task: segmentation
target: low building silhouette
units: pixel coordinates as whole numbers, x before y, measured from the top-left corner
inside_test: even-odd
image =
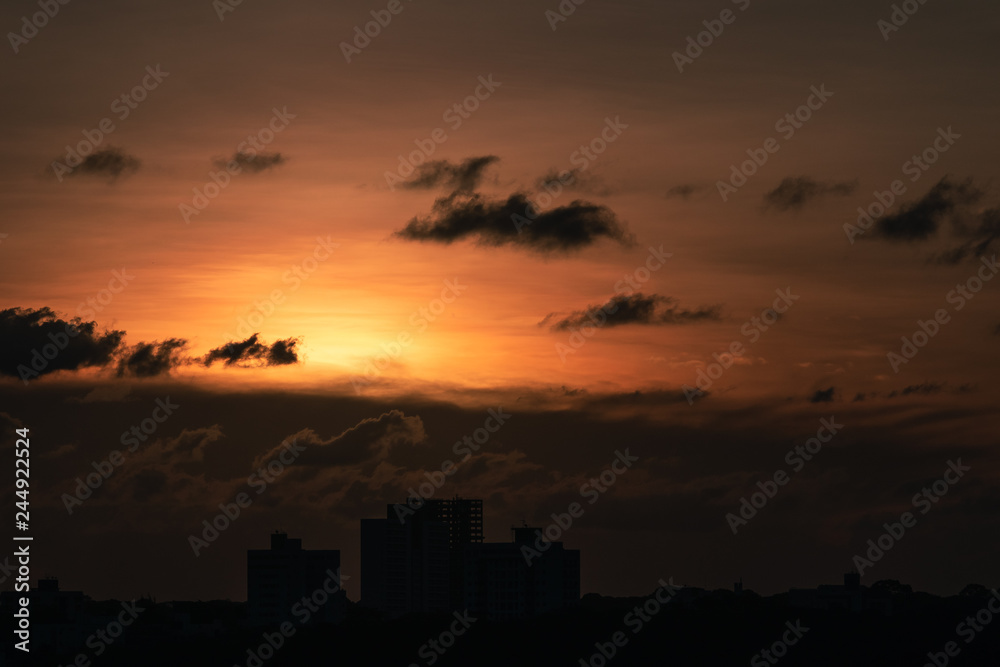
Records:
[[[463,551],[464,571],[464,607],[474,614],[493,619],[518,619],[561,610],[577,605],[580,600],[580,550],[565,549],[562,542],[545,542],[546,548],[540,551],[536,542],[540,529],[524,526],[512,528],[512,541],[507,543],[486,543],[466,546]]]
[[[301,622],[305,617],[300,604],[304,598],[311,598],[319,591],[325,591],[330,599],[315,612],[309,611],[308,623],[338,622],[343,618],[347,595],[337,587],[335,594],[329,594],[331,577],[339,587],[340,550],[307,550],[302,548],[301,539],[289,538],[285,533],[276,531],[271,537],[269,550],[247,550],[247,586],[248,620],[253,625],[277,625],[286,620]]]
[[[849,572],[844,575],[844,585],[821,585],[813,589],[790,589],[788,593],[788,606],[792,608],[830,611],[835,610],[843,610],[857,613],[873,611],[888,615],[893,611],[891,599],[883,596],[872,595],[870,589],[861,585],[858,572]]]
[[[0,612],[6,617],[12,617],[18,607],[18,598],[28,597],[32,623],[32,640],[55,651],[67,651],[83,645],[86,639],[98,622],[94,616],[92,602],[82,591],[60,591],[58,579],[51,577],[38,579],[37,587],[30,589],[27,593],[10,591],[0,592]]]

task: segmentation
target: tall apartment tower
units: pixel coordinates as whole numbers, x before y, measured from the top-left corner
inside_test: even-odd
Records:
[[[580,551],[565,548],[561,542],[547,543],[536,557],[526,558],[525,551],[536,544],[538,528],[525,527],[513,529],[513,541],[505,543],[484,543],[482,499],[456,498],[448,499],[410,499],[406,504],[388,505],[385,519],[363,519],[361,523],[361,556],[362,604],[381,611],[391,618],[411,613],[467,609],[491,619],[518,619],[575,606],[580,600]]]
[[[434,519],[447,524],[449,528],[449,559],[450,603],[453,610],[464,610],[465,598],[465,578],[463,554],[467,545],[480,544],[484,541],[483,526],[483,499],[469,499],[457,497],[449,499],[431,499],[426,501],[427,510]]]
[[[405,504],[387,505],[386,519],[363,519],[361,523],[362,589],[362,604],[379,610],[393,618],[407,613],[460,609],[464,601],[462,551],[465,545],[481,543],[483,539],[483,500],[455,497],[450,499],[408,499]]]
[[[483,530],[483,499],[468,499],[457,497],[449,499],[430,499],[425,501],[428,510],[434,519],[449,524],[449,547],[454,550],[458,549],[467,544],[481,543],[484,539]]]
[[[450,576],[449,525],[436,519],[426,506],[414,510],[400,511],[393,505],[387,505],[386,519],[361,519],[361,551],[362,605],[376,609],[391,618],[417,612],[447,611],[450,607]]]
[[[306,550],[302,548],[301,539],[291,539],[284,533],[276,531],[271,537],[269,550],[247,550],[247,592],[249,616],[251,623],[263,625],[277,625],[286,620],[293,620],[293,607],[304,597],[312,597],[316,591],[323,589],[329,596],[328,602],[320,608],[319,612],[311,614],[310,622],[340,622],[346,609],[346,595],[339,587],[340,550]]]

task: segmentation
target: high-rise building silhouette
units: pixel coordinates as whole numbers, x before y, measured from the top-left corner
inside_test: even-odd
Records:
[[[406,505],[387,505],[386,519],[361,519],[361,575],[362,579],[361,604],[376,609],[392,618],[415,612],[445,611],[451,608],[450,575],[449,525],[438,519],[427,504],[419,505],[414,503]]]
[[[514,529],[512,543],[483,543],[483,504],[481,499],[456,499],[409,499],[406,504],[387,505],[386,519],[363,519],[361,523],[361,554],[362,604],[379,610],[391,618],[408,613],[467,609],[491,618],[523,618],[576,605],[580,596],[580,552],[566,549],[561,542],[546,542],[537,549],[537,529],[527,527]],[[525,549],[536,549],[537,555],[526,558]]]
[[[463,550],[466,545],[482,543],[484,539],[483,518],[483,499],[469,499],[456,496],[449,499],[430,499],[425,501],[426,510],[432,519],[446,523],[449,529],[449,574],[450,602],[453,610],[464,609],[464,565]]]
[[[277,531],[271,535],[270,550],[247,550],[247,592],[249,621],[254,624],[276,625],[286,620],[302,621],[306,615],[295,607],[304,598],[323,597],[322,590],[329,599],[317,612],[310,612],[308,619],[309,623],[326,622],[338,622],[342,619],[346,605],[346,595],[340,588],[340,550],[307,550],[302,548],[301,539],[289,538],[285,533]]]
[[[539,549],[537,538],[540,529],[525,526],[512,529],[514,539],[508,543],[485,543],[466,546],[463,551],[464,571],[464,607],[474,614],[493,619],[512,619],[529,617],[574,606],[580,601],[580,550],[565,549],[562,542],[544,542]]]
[[[450,499],[429,499],[424,502],[433,519],[446,523],[449,527],[449,546],[453,549],[460,549],[463,545],[483,542],[484,537],[483,528],[483,499],[469,499],[456,496]]]

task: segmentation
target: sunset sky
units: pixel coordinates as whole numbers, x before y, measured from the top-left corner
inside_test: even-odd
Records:
[[[0,11],[7,44],[0,66],[6,96],[0,111],[7,159],[0,161],[0,445],[10,454],[18,426],[32,429],[32,507],[40,570],[93,597],[245,598],[245,549],[265,547],[267,533],[282,527],[314,548],[343,550],[344,572],[358,581],[359,518],[377,516],[453,455],[451,446],[501,407],[513,416],[438,493],[484,498],[488,540],[506,540],[515,522],[544,526],[625,448],[641,458],[562,538],[581,552],[583,592],[643,594],[660,578],[724,588],[740,577],[761,593],[840,580],[855,556],[958,458],[973,468],[863,580],[900,579],[920,589],[952,594],[969,582],[997,585],[1000,460],[995,375],[1000,361],[999,194],[996,183],[1000,6],[969,0],[923,4],[896,27],[891,3],[585,1],[560,21],[558,2],[241,2],[69,2],[34,33],[22,26],[39,5],[17,0]],[[213,545],[196,558],[187,542],[283,440],[294,436],[308,449]],[[845,428],[735,536],[724,519],[831,416]],[[166,397],[181,405],[81,506],[68,513],[63,497]],[[46,365],[26,374],[33,356],[73,319],[94,323]],[[741,351],[709,384],[697,378],[736,344]],[[100,138],[75,167],[59,167],[87,136]],[[889,205],[862,233],[851,226],[880,199]],[[390,16],[365,44],[354,28]],[[935,334],[906,354],[921,320]]]

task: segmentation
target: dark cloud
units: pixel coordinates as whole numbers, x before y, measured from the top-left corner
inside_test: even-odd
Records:
[[[468,158],[458,165],[442,159],[419,166],[413,179],[400,186],[409,189],[447,188],[451,193],[434,201],[431,215],[423,218],[415,217],[393,235],[408,240],[449,244],[458,240],[473,238],[481,246],[513,246],[544,253],[567,252],[588,246],[605,237],[627,246],[634,241],[631,235],[610,209],[577,199],[566,205],[540,212],[527,193],[519,192],[510,195],[506,200],[490,198],[475,191],[483,178],[485,169],[500,159],[496,155]],[[563,191],[572,189],[607,193],[592,175],[582,176],[578,169],[559,172],[553,171],[536,180],[536,186],[554,198]]]
[[[122,342],[125,331],[116,330],[97,332],[97,322],[84,322],[78,318],[71,321],[60,319],[51,309],[12,308],[0,311],[0,374],[21,378],[26,380],[60,370],[75,370],[86,367],[105,366],[111,363]]]
[[[626,412],[619,412],[621,408],[647,409],[675,405],[688,405],[687,397],[682,389],[673,390],[667,389],[655,389],[644,391],[637,390],[630,392],[591,394],[584,394],[577,408],[581,410],[593,410],[595,414],[614,414],[620,416],[624,414],[637,414]],[[710,392],[701,391],[699,396],[709,396]]]
[[[131,375],[137,377],[153,377],[166,374],[174,368],[186,362],[181,353],[187,346],[187,341],[183,339],[169,339],[162,342],[140,343],[126,350],[119,360],[117,372],[118,376]]]
[[[674,187],[667,191],[666,195],[668,198],[677,197],[687,200],[696,192],[701,189],[697,186],[688,184],[681,184]]]
[[[140,342],[132,346],[124,345],[125,331],[115,330],[97,331],[97,323],[76,318],[72,320],[61,319],[50,309],[12,308],[0,311],[0,375],[19,377],[25,381],[60,370],[76,370],[87,367],[115,368],[118,377],[153,377],[167,375],[172,369],[185,364],[200,362],[207,366],[222,360],[226,366],[254,367],[298,364],[297,337],[279,340],[270,345],[260,342],[256,333],[245,341],[232,342],[211,351],[199,360],[183,354],[189,341],[177,338],[151,342]]]
[[[130,457],[130,463],[116,480],[102,490],[102,501],[117,505],[123,503],[148,500],[159,503],[168,498],[175,506],[189,503],[198,497],[207,498],[221,486],[229,486],[229,474],[219,471],[219,460],[227,456],[225,450],[227,443],[225,431],[216,424],[208,427],[181,428],[178,434],[174,426],[167,426],[170,435],[159,437],[159,433],[154,437],[131,443],[138,448]],[[182,410],[189,403],[167,398]]]
[[[384,516],[387,503],[401,502],[448,459],[460,465],[434,496],[484,498],[489,540],[506,539],[501,528],[524,521],[543,526],[580,496],[580,486],[608,468],[620,448],[639,459],[588,512],[570,537],[591,563],[612,563],[619,569],[591,568],[592,588],[616,594],[638,589],[662,575],[662,552],[678,544],[670,570],[678,581],[693,580],[705,568],[722,584],[747,565],[730,557],[734,539],[765,560],[784,535],[796,534],[788,568],[761,568],[753,580],[756,590],[781,591],[797,582],[831,578],[889,522],[911,507],[910,499],[959,457],[974,467],[933,511],[945,513],[920,528],[927,543],[969,544],[965,553],[932,553],[930,560],[884,559],[875,575],[948,591],[990,576],[1000,552],[997,478],[1000,454],[984,434],[995,433],[998,416],[988,394],[901,395],[884,406],[875,401],[840,405],[799,401],[743,401],[722,390],[693,410],[679,389],[568,396],[557,384],[544,391],[526,387],[471,396],[463,391],[460,405],[429,397],[427,393],[371,398],[322,392],[244,388],[228,391],[169,382],[134,383],[133,396],[117,405],[68,403],[81,387],[42,382],[30,393],[12,383],[0,383],[0,410],[28,424],[45,424],[44,443],[54,451],[68,442],[77,446],[38,470],[39,512],[66,512],[61,497],[109,453],[108,437],[148,418],[155,400],[167,396],[181,407],[65,522],[39,522],[37,537],[52,545],[50,567],[94,596],[124,598],[141,589],[168,599],[245,597],[245,578],[227,575],[251,545],[282,527],[316,548],[340,548],[345,563],[359,563],[358,518]],[[733,536],[725,518],[782,465],[788,450],[807,441],[832,414],[846,427],[780,491],[779,500]],[[194,559],[187,541],[241,491],[253,495],[253,508],[239,517],[240,534],[228,533]],[[306,449],[257,496],[247,480],[291,433]],[[490,408],[514,415],[465,463],[452,447],[482,426]],[[89,577],[107,563],[107,553],[118,553],[114,576]],[[0,414],[0,446],[13,447],[12,431]],[[69,548],[88,539],[108,546],[96,552]],[[984,557],[967,563],[971,549]],[[151,567],[163,575],[150,581]]]
[[[623,245],[630,245],[633,241],[632,236],[609,208],[580,200],[536,214],[536,209],[527,196],[521,193],[512,194],[505,200],[491,200],[478,193],[457,193],[435,200],[432,215],[426,218],[414,218],[393,235],[408,240],[449,244],[473,236],[479,246],[512,246],[543,253],[568,252],[590,246],[603,238],[613,240]]]
[[[57,175],[76,176],[84,175],[101,177],[106,175],[112,181],[127,173],[135,173],[139,168],[141,163],[137,157],[126,153],[122,148],[110,146],[107,148],[94,151],[85,157],[80,164],[74,167],[70,167],[71,171],[57,172]]]
[[[276,152],[270,153],[261,151],[256,153],[244,152],[237,152],[227,159],[216,159],[214,162],[216,166],[223,169],[230,168],[235,172],[237,166],[243,172],[254,174],[285,164],[287,160],[286,156]],[[234,163],[236,167],[231,167]]]
[[[164,492],[167,488],[168,477],[163,471],[157,470],[143,470],[135,475],[131,499],[136,502],[144,502],[150,500]]]
[[[915,394],[920,395],[928,395],[940,393],[945,389],[944,383],[928,382],[918,384],[907,386],[900,390],[894,390],[887,395],[888,398],[894,398],[898,396],[907,396]]]
[[[809,403],[826,403],[833,402],[835,394],[835,387],[830,386],[828,389],[815,391],[809,399]]]
[[[71,397],[66,400],[71,402],[82,403],[95,403],[110,402],[115,403],[123,401],[127,399],[131,392],[132,388],[129,384],[123,383],[101,383],[95,385],[88,393],[81,397]]]
[[[941,263],[956,264],[968,258],[974,259],[990,252],[996,252],[995,244],[1000,238],[1000,209],[993,208],[987,210],[978,216],[977,224],[969,226],[960,220],[954,221],[954,232],[956,236],[966,238],[960,245],[937,255],[936,260]]]
[[[610,327],[630,324],[651,325],[678,325],[704,321],[720,320],[720,305],[703,306],[693,310],[681,308],[675,298],[653,294],[649,296],[639,293],[628,295],[617,295],[612,297],[604,305],[590,306],[586,310],[576,311],[549,326],[552,331],[561,331],[602,322],[601,326]],[[550,314],[538,324],[543,327],[553,318],[554,314]]]
[[[259,342],[259,334],[255,333],[244,341],[234,341],[212,350],[202,358],[202,362],[205,366],[209,366],[218,361],[223,361],[226,366],[269,366],[294,364],[298,362],[298,356],[295,348],[299,339],[291,338],[277,341],[270,345]]]
[[[471,157],[458,164],[454,164],[446,160],[439,160],[428,162],[419,166],[414,173],[414,177],[398,186],[405,189],[431,189],[439,187],[455,192],[472,192],[480,183],[485,175],[485,171],[490,165],[499,161],[499,157],[494,155]]]
[[[613,190],[605,184],[601,178],[591,173],[587,173],[579,169],[564,170],[560,171],[553,169],[537,179],[535,185],[536,190],[547,191],[554,196],[563,191],[573,191],[598,196],[607,196],[613,194]]]
[[[856,394],[853,400],[855,402],[860,402],[881,397],[887,399],[921,395],[925,396],[939,394],[949,391],[956,394],[967,393],[974,391],[974,387],[968,384],[964,384],[956,388],[950,390],[946,384],[941,382],[924,382],[893,390],[887,393],[873,392],[860,392]]]
[[[295,348],[299,340],[292,338],[288,339],[280,340],[272,344],[268,354],[268,361],[270,365],[288,365],[297,363],[298,357]]]
[[[400,410],[391,410],[375,418],[367,418],[337,435],[324,440],[308,428],[286,439],[306,449],[296,461],[296,465],[303,465],[314,469],[335,466],[356,465],[374,459],[388,459],[391,450],[398,445],[415,445],[424,442],[427,438],[422,421],[419,416],[407,416]],[[261,465],[280,455],[284,445],[279,445],[257,457],[254,465]]]
[[[957,264],[968,259],[974,260],[996,252],[1000,241],[1000,208],[985,208],[979,205],[986,194],[986,190],[976,185],[971,177],[959,182],[946,175],[919,200],[902,205],[898,212],[876,220],[872,237],[901,242],[926,241],[937,234],[946,221],[950,230],[947,240],[951,247],[931,255],[930,261],[941,264]]]
[[[875,232],[873,236],[892,241],[920,241],[925,240],[936,234],[942,222],[950,216],[961,212],[967,207],[980,201],[984,194],[982,190],[975,186],[971,178],[961,182],[955,182],[946,176],[929,190],[926,195],[917,201],[903,205],[898,212],[878,219],[875,225]],[[943,261],[959,261],[961,257],[955,259],[943,259]],[[956,222],[957,227],[961,227],[961,222]]]
[[[821,182],[805,176],[786,178],[773,190],[765,194],[764,198],[766,207],[772,207],[782,211],[801,208],[811,201],[826,195],[843,196],[849,195],[856,191],[858,184],[858,180],[841,182]]]

